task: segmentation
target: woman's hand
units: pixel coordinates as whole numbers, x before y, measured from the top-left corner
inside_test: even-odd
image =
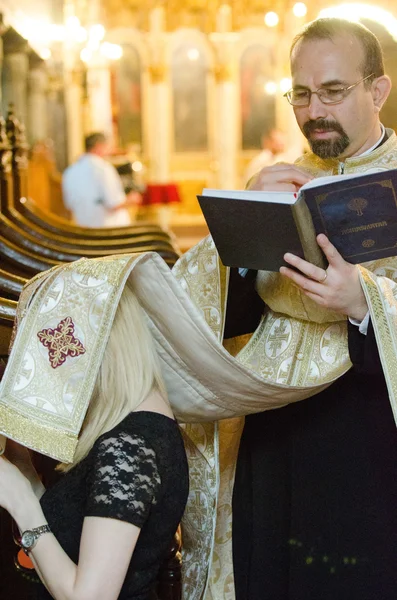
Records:
[[[24,446],[13,440],[8,438],[4,455],[8,460],[20,469],[24,465],[28,465],[33,467],[31,459],[30,451]]]
[[[31,504],[37,502],[33,489],[29,481],[21,472],[21,471],[6,458],[3,455],[0,459],[0,504],[18,523],[20,515],[24,514],[28,511]]]
[[[27,448],[16,442],[8,438],[6,446],[5,456],[12,464],[16,466],[29,481],[37,497],[40,498],[44,492],[45,488],[33,464],[31,454]]]
[[[298,269],[300,273],[286,267],[281,267],[280,272],[291,280],[310,298],[321,306],[346,315],[359,321],[363,320],[368,311],[368,307],[365,296],[360,283],[358,270],[356,266],[346,262],[324,234],[319,234],[316,240],[327,258],[329,265],[326,271],[294,255],[289,253],[284,256],[285,261]]]

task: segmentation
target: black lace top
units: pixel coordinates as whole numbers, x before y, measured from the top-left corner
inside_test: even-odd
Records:
[[[182,439],[177,423],[161,414],[141,411],[132,413],[115,428],[99,438],[86,458],[45,492],[41,500],[42,507],[51,529],[65,551],[74,562],[78,563],[79,547],[84,517],[91,516],[119,519],[133,524],[142,529],[118,600],[146,600],[153,598],[155,580],[160,566],[168,549],[183,513],[188,493],[188,468]],[[52,598],[40,583],[38,597],[41,600]]]

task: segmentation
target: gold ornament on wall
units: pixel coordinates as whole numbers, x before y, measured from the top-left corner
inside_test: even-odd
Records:
[[[215,65],[213,69],[214,78],[217,83],[227,82],[233,80],[233,70],[232,65],[226,63],[224,64]]]
[[[149,66],[148,70],[152,83],[161,83],[165,81],[166,80],[167,72],[167,66],[164,64],[154,64]]]

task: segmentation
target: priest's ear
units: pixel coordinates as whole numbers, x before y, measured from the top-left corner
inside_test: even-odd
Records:
[[[371,89],[374,103],[374,111],[379,112],[387,99],[390,93],[392,85],[390,79],[386,74],[375,79],[372,83]]]

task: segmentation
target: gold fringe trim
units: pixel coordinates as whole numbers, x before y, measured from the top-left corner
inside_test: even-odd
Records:
[[[396,359],[394,329],[388,318],[387,312],[383,304],[381,291],[380,291],[376,281],[368,270],[359,265],[362,286],[368,303],[378,348],[388,390],[392,411],[397,425],[397,370],[395,365]]]
[[[130,259],[136,259],[141,253],[136,253],[134,254],[124,254],[116,256],[107,256],[93,260],[83,258],[70,264],[66,268],[81,275],[101,279],[106,278],[109,283],[114,286],[119,286],[123,277],[125,268],[128,263],[133,261]]]
[[[75,434],[46,426],[22,415],[9,406],[4,405],[0,405],[0,431],[6,436],[36,451],[44,454],[62,462],[69,463],[73,461],[74,454],[78,440]]]

